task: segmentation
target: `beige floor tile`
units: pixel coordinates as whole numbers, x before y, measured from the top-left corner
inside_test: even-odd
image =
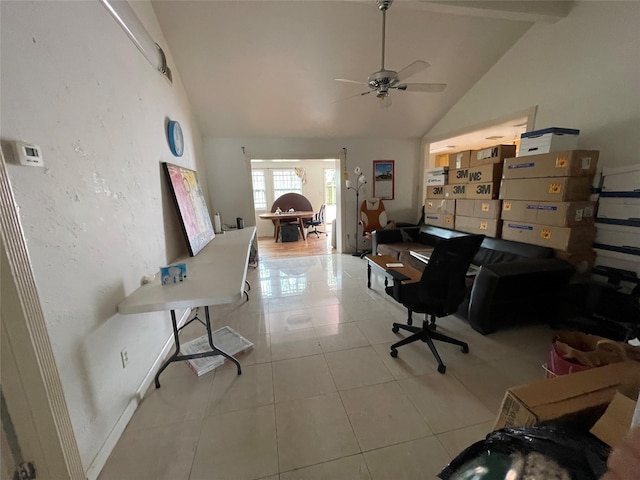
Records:
[[[361,452],[358,445],[341,400],[337,393],[276,404],[276,420],[278,436],[278,452],[281,472],[320,463]]]
[[[496,416],[488,409],[453,375],[435,373],[422,376],[398,380],[402,388],[422,415],[435,434],[492,420]]]
[[[243,312],[239,314],[237,320],[236,319],[237,331],[243,336],[269,333],[269,327],[267,315],[264,311],[258,312]]]
[[[237,355],[236,356],[242,367],[263,363],[268,363],[272,361],[271,344],[271,338],[270,334],[249,334],[241,333],[248,340],[253,343],[253,347],[250,349]]]
[[[147,480],[188,480],[191,467],[198,444],[201,425],[200,420],[189,420],[175,424],[124,432],[105,467],[99,475],[98,480],[122,480],[126,479]]]
[[[306,309],[299,309],[297,310],[287,310],[271,312],[268,315],[269,329],[270,333],[275,333],[303,329],[313,328],[313,325],[311,321],[311,316]]]
[[[390,345],[393,343],[379,344],[373,346],[381,359],[385,365],[396,379],[418,376],[433,373],[437,368],[437,362],[426,345],[422,341],[403,346],[399,351],[398,356],[394,358],[390,356]]]
[[[280,474],[280,480],[371,480],[364,458],[362,454],[359,454],[311,466]]]
[[[243,367],[241,375],[237,375],[236,369],[231,368],[218,371],[214,379],[207,411],[207,415],[217,414],[257,407],[274,403],[273,382],[271,363]]]
[[[355,323],[345,323],[347,324],[324,325],[315,328],[323,351],[326,353],[353,348],[361,347],[369,345],[368,341]]]
[[[210,394],[215,371],[209,372],[199,377],[183,362],[170,363],[160,377],[161,388],[156,389],[154,384],[152,383],[129,423],[126,429],[131,430],[160,426],[194,419],[200,420],[206,412],[206,405]]]
[[[439,434],[436,436],[439,440],[452,459],[458,455],[466,448],[470,446],[474,443],[485,439],[486,435],[492,431],[494,421],[490,421],[476,425]]]
[[[369,346],[327,353],[325,355],[334,380],[338,390],[342,390],[391,381],[393,377],[378,356],[373,348]]]
[[[426,480],[436,479],[436,475],[449,463],[449,456],[435,436],[415,440],[363,453],[373,480]]]
[[[392,324],[397,320],[389,314],[383,314],[372,318],[358,321],[357,324],[367,339],[372,345],[381,344],[389,344],[398,341],[399,337],[392,332]]]
[[[431,435],[431,430],[396,381],[353,389],[339,392],[362,451],[366,451]]]
[[[314,356],[303,357],[272,362],[273,373],[275,401],[282,402],[336,392],[336,387],[324,355],[312,355]]]
[[[278,460],[276,442],[275,413],[273,405],[269,405],[225,414],[205,417],[202,426],[202,431],[189,480],[208,480],[215,478],[240,480],[245,479],[249,480],[276,474],[278,473]]]
[[[314,328],[307,328],[290,331],[275,333],[271,334],[271,344],[272,360],[274,361],[312,355],[321,354],[322,350],[316,332]]]
[[[499,412],[501,404],[507,389],[514,386],[518,383],[501,368],[497,368],[495,364],[487,364],[474,365],[470,366],[466,369],[452,372],[452,375],[458,378],[482,403],[487,408],[496,415]],[[502,365],[506,364],[503,360]],[[505,362],[512,361],[510,359]]]
[[[342,323],[348,323],[353,321],[351,317],[343,307],[339,304],[329,305],[309,308],[310,313],[314,327],[318,327],[324,325],[332,325]]]

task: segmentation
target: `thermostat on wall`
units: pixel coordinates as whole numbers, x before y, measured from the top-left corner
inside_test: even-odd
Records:
[[[12,143],[14,155],[14,160],[21,165],[32,166],[38,166],[43,167],[44,165],[40,146],[30,144],[20,141],[13,141]]]

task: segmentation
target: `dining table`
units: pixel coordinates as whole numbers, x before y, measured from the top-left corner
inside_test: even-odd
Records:
[[[273,212],[260,214],[259,218],[273,221],[274,225],[274,238],[277,243],[281,226],[282,223],[298,223],[303,240],[306,240],[304,220],[313,218],[316,212],[310,211],[295,211],[291,212],[285,212],[277,213]]]

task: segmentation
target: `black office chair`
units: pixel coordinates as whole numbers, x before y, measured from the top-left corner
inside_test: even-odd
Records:
[[[440,240],[435,246],[419,282],[403,284],[401,282],[409,278],[393,270],[386,270],[394,279],[393,285],[386,287],[385,292],[408,309],[408,325],[393,322],[392,332],[397,333],[401,329],[414,333],[391,346],[391,357],[398,357],[397,347],[420,340],[426,342],[438,363],[438,372],[444,374],[446,369],[435,347],[433,339],[460,346],[464,354],[469,352],[468,344],[435,331],[435,319],[455,313],[466,296],[466,277],[468,269],[484,238],[484,235],[467,235],[459,237]],[[412,312],[426,314],[421,328],[412,325]]]
[[[320,233],[327,235],[326,232],[320,231],[317,230],[317,227],[325,223],[325,216],[324,214],[326,205],[323,203],[320,209],[314,216],[308,224],[309,227],[313,227],[313,229],[308,232],[307,236],[312,233],[316,234],[318,238]]]

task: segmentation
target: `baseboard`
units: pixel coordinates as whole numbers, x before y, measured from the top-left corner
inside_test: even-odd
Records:
[[[154,362],[130,401],[127,405],[88,468],[85,473],[87,480],[96,480],[104,467],[110,455],[143,398],[147,390],[153,381],[156,373],[169,352],[174,345],[173,332],[166,342],[160,354]],[[180,317],[178,324],[179,329],[186,322],[190,315],[193,309],[187,308]]]

